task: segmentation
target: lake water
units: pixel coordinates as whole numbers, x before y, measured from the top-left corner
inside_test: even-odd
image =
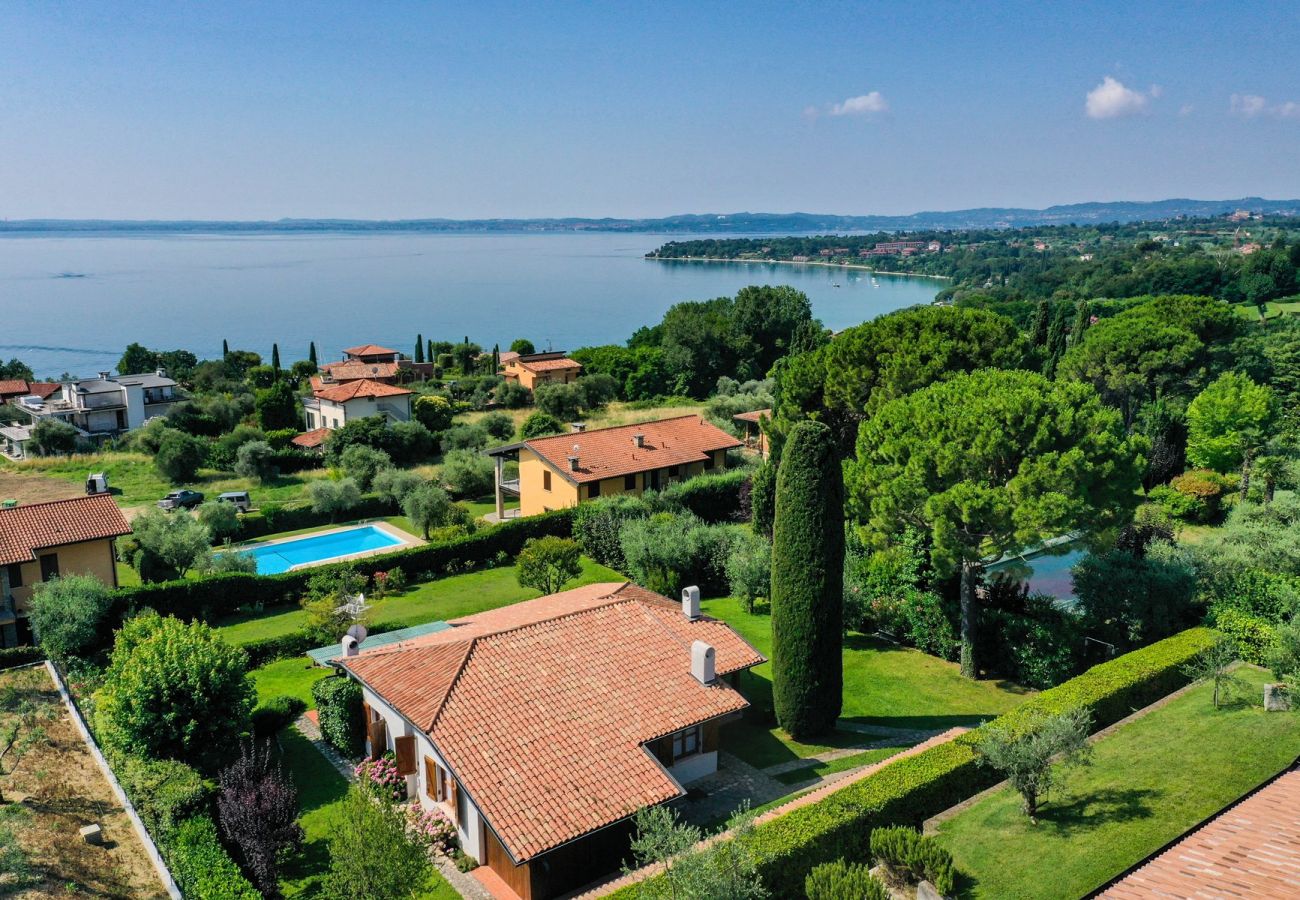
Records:
[[[568,234],[191,235],[49,235],[0,237],[0,357],[19,356],[45,378],[67,371],[82,376],[113,367],[127,343],[138,341],[154,349],[188,348],[204,358],[219,355],[222,341],[269,356],[273,341],[279,343],[284,364],[307,356],[308,342],[315,340],[321,362],[338,358],[343,347],[373,342],[411,353],[417,332],[431,339],[458,341],[464,336],[487,347],[527,336],[541,349],[624,342],[638,326],[655,323],[672,303],[731,295],[748,284],[789,284],[809,294],[816,316],[836,331],[896,309],[931,301],[944,282],[817,266],[649,261],[642,257],[672,235]]]

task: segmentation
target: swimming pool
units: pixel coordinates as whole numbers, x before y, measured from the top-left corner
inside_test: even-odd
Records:
[[[999,574],[1028,584],[1030,593],[1047,595],[1055,598],[1064,606],[1072,606],[1076,600],[1071,569],[1087,554],[1087,548],[1071,538],[1048,543],[1053,545],[1017,556],[1010,555],[988,566],[986,570],[988,574]]]
[[[285,572],[296,566],[322,562],[365,552],[397,547],[404,543],[401,539],[374,525],[363,525],[323,534],[307,536],[297,539],[267,544],[236,551],[255,560],[258,574],[275,574]]]

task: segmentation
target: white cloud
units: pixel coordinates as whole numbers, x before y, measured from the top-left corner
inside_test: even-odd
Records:
[[[1188,116],[1193,112],[1195,108],[1193,104],[1188,103],[1181,106],[1179,112],[1179,117],[1184,117]]]
[[[1230,100],[1230,113],[1237,116],[1247,119],[1265,115],[1281,119],[1300,119],[1300,103],[1293,101],[1283,101],[1272,105],[1262,96],[1247,94],[1232,94]]]
[[[1111,76],[1106,76],[1099,85],[1087,93],[1085,103],[1086,114],[1092,119],[1106,119],[1137,115],[1147,111],[1150,99],[1159,97],[1163,90],[1158,86],[1153,86],[1148,94],[1144,94],[1127,87]]]
[[[830,107],[827,114],[832,116],[869,115],[886,112],[889,108],[888,102],[879,91],[872,91],[866,94],[847,98],[842,102],[834,104]]]

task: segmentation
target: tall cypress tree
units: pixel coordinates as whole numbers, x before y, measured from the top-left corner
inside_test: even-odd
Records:
[[[417,338],[415,344],[414,362],[418,363],[422,363],[425,361],[424,356],[424,342],[422,334],[417,334]]]
[[[1049,326],[1051,317],[1049,304],[1047,300],[1040,300],[1036,308],[1030,331],[1031,340],[1034,347],[1041,349],[1047,345]]]
[[[844,522],[844,501],[842,475],[831,430],[821,422],[803,421],[796,424],[787,437],[777,475],[771,575],[773,694],[777,722],[794,738],[799,739],[832,731],[841,710],[843,685],[842,662]]]
[[[1054,377],[1057,366],[1067,347],[1068,339],[1068,324],[1067,319],[1070,314],[1069,306],[1064,303],[1059,303],[1050,323],[1046,345],[1044,349],[1044,361],[1043,374],[1050,378]]]
[[[1089,302],[1085,299],[1078,302],[1074,323],[1071,328],[1069,339],[1070,346],[1075,346],[1082,342],[1085,333],[1091,323],[1091,311]]]
[[[495,374],[500,368],[500,354],[499,343],[494,345],[492,359],[492,373]]]
[[[309,361],[314,365],[318,365],[317,351],[313,340],[309,346]]]
[[[228,341],[225,339],[223,339],[223,345],[222,356],[223,360],[228,357],[229,353]]]
[[[426,340],[426,357],[428,362],[432,363],[436,362],[434,351],[434,342],[432,338]]]
[[[278,343],[273,343],[271,363],[272,368],[277,374],[281,371],[280,357],[278,347]]]

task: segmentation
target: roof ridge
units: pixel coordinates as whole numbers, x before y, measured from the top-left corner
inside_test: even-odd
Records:
[[[621,429],[643,427],[692,418],[698,419],[702,424],[708,424],[701,413],[689,413],[661,419],[656,419],[644,422],[638,422],[607,426],[601,428],[585,430],[581,432],[570,432],[557,435],[551,435],[525,440],[524,444],[531,444],[558,439],[578,439],[583,437]]]
[[[536,626],[553,622],[583,614],[598,608],[603,608],[633,599],[627,597],[614,599],[622,589],[630,585],[631,581],[623,581],[616,590],[597,596],[593,600],[609,600],[613,602],[603,603],[598,606],[590,606],[558,613],[524,623],[508,626],[478,634],[474,636],[475,640],[483,638],[494,637]],[[456,627],[453,619],[452,628]],[[534,598],[539,600],[545,598]]]
[[[431,737],[434,729],[441,714],[467,667],[469,659],[477,645],[477,637],[469,637],[467,645],[456,667],[455,674],[444,690],[437,706],[425,729],[425,733]]]
[[[7,512],[13,512],[17,510],[29,510],[34,507],[47,506],[66,503],[76,502],[97,501],[101,496],[111,500],[111,494],[89,494],[87,495],[25,503],[21,503],[16,506],[5,508],[0,508],[0,513]]]

